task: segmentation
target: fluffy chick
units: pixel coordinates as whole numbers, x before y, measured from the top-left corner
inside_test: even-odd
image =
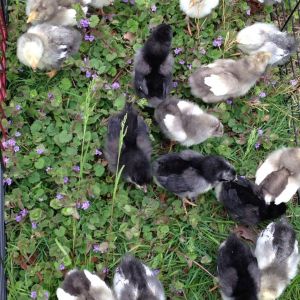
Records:
[[[257,259],[259,268],[261,271],[261,281],[260,300],[274,300],[279,297],[292,279],[296,276],[299,262],[298,246],[298,242],[296,239],[296,234],[290,224],[288,224],[286,220],[281,220],[280,222],[269,224],[265,230],[261,232],[256,244],[255,254]]]
[[[180,0],[180,7],[183,12],[188,16],[192,18],[202,18],[210,14],[215,7],[219,4],[219,0]]]
[[[264,198],[267,203],[273,202],[277,205],[283,202],[287,202],[290,200],[300,187],[300,148],[284,148],[273,152],[269,155],[265,161],[259,168],[256,173],[256,182],[260,187]]]
[[[236,173],[233,167],[222,157],[211,155],[204,156],[194,151],[186,150],[179,153],[171,153],[160,156],[153,164],[153,168],[154,176],[158,184],[173,193],[182,198],[188,198],[194,200],[198,195],[208,191],[222,181],[230,181],[235,179]]]
[[[118,114],[111,117],[108,122],[108,129],[106,143],[104,153],[107,160],[109,169],[114,173],[116,172],[118,159],[120,130],[121,130],[121,123],[126,115],[125,129],[127,127],[125,136],[123,140],[123,145],[121,150],[119,168],[124,167],[122,174],[123,177],[126,181],[134,183],[139,188],[143,187],[146,192],[146,185],[151,182],[152,177],[151,164],[150,162],[152,149],[149,135],[149,131],[147,126],[143,119],[133,107],[132,104],[126,104],[125,108]]]
[[[115,295],[117,300],[164,300],[165,298],[164,289],[162,285],[155,275],[153,271],[147,266],[137,259],[131,256],[127,255],[122,260],[116,271],[113,282]]]
[[[24,64],[34,69],[49,70],[56,70],[60,68],[62,64],[69,56],[78,52],[82,38],[80,32],[70,27],[56,26],[44,23],[30,27],[26,33],[20,36],[17,42],[17,55],[19,60]]]
[[[61,288],[58,288],[56,293],[58,300],[113,300],[115,299],[111,290],[98,276],[93,274],[86,270],[80,271],[75,269],[68,272],[63,283]]]
[[[211,103],[219,102],[220,101],[245,95],[261,76],[265,71],[272,54],[266,52],[260,52],[237,60],[225,59],[220,59],[211,64],[200,67],[189,79],[192,94],[196,97],[201,98],[204,102]]]
[[[46,22],[53,25],[62,26],[73,26],[77,25],[76,14],[76,10],[70,7],[66,7],[60,3],[60,0],[27,0],[26,5],[26,15],[28,16],[27,23],[37,24]],[[87,8],[83,7],[84,14],[87,12]]]
[[[223,125],[216,117],[203,111],[198,105],[189,101],[172,98],[168,98],[159,105],[155,110],[154,116],[164,134],[170,139],[178,142],[183,145],[188,147],[202,142],[211,137],[221,137],[223,134]]]
[[[261,52],[270,52],[272,55],[268,63],[268,64],[273,65],[277,65],[286,63],[290,57],[292,53],[296,51],[299,45],[299,44],[294,37],[286,32],[281,32],[274,24],[262,23],[258,22],[254,24],[245,28],[238,33],[237,38],[238,47],[245,53],[250,54]]]
[[[173,57],[170,53],[172,38],[172,29],[170,25],[162,24],[155,28],[144,45],[138,52],[135,57],[134,72],[134,86],[138,96],[148,99],[150,106],[155,107],[169,94],[172,84],[172,70],[174,61]]]
[[[267,205],[261,195],[259,187],[252,182],[248,180],[238,176],[238,180],[236,181],[220,183],[216,188],[216,194],[217,198],[225,207],[231,217],[235,220],[243,224],[248,225],[254,225],[262,221],[269,219],[273,219],[278,217],[284,214],[286,210],[286,206],[283,202],[279,205],[275,205],[274,203],[268,204]]]
[[[240,241],[235,234],[231,234],[220,246],[217,261],[217,267],[220,289],[223,300],[258,300],[258,294],[260,286],[260,273],[256,259],[249,246]]]

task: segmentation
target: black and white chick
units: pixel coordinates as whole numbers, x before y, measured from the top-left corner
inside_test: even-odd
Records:
[[[58,300],[115,300],[112,290],[108,287],[104,281],[100,279],[97,275],[93,274],[86,270],[80,271],[75,269],[68,272],[63,282],[61,287],[57,289],[56,293]]]
[[[202,66],[193,74],[190,76],[189,81],[191,89],[191,93],[196,97],[200,98],[207,103],[215,103],[220,101],[245,95],[255,84],[264,73],[271,57],[271,53],[267,52],[259,52],[236,60],[228,59],[221,59],[217,60],[211,64]]]
[[[262,231],[256,243],[255,253],[261,273],[261,279],[260,300],[275,300],[281,295],[289,283],[297,274],[299,261],[298,242],[296,239],[296,233],[290,224],[285,220],[281,220],[278,222],[269,224],[266,229]]]
[[[217,267],[219,283],[221,295],[223,300],[259,300],[258,295],[260,287],[260,271],[258,267],[257,261],[250,247],[241,241],[235,234],[231,234],[221,245],[219,249],[217,261]]]
[[[197,104],[189,101],[176,99],[177,98],[168,98],[155,108],[154,116],[162,131],[170,140],[179,142],[180,144],[188,147],[194,145],[204,142],[207,139],[213,137],[221,137],[223,134],[223,125],[216,117],[203,111]]]
[[[70,56],[78,52],[82,39],[80,32],[70,27],[56,26],[46,23],[42,23],[29,28],[27,32],[20,36],[17,42],[17,54],[19,61],[35,70],[37,69],[52,71],[48,73],[48,77],[53,77],[66,59]]]
[[[186,199],[195,200],[197,196],[206,192],[212,189],[219,183],[223,181],[231,181],[236,179],[236,170],[223,158],[218,156],[210,155],[204,156],[196,151],[186,150],[179,153],[171,153],[160,156],[157,160],[153,162],[153,173],[156,183],[160,186],[182,198],[185,211],[186,211],[185,203],[192,205],[194,204]]]
[[[236,39],[239,47],[244,53],[251,54],[257,53],[262,51],[271,53],[272,55],[268,63],[268,64],[273,65],[278,65],[286,63],[289,59],[292,53],[296,52],[296,51],[299,46],[299,42],[291,35],[286,32],[281,32],[274,24],[258,22],[241,30],[238,34]]]
[[[152,149],[150,140],[148,127],[143,119],[138,113],[131,103],[127,103],[121,112],[109,118],[107,135],[105,148],[104,151],[105,156],[108,162],[108,166],[111,172],[115,173],[117,169],[121,123],[126,115],[126,120],[125,125],[126,131],[120,155],[119,171],[123,165],[124,167],[122,174],[123,178],[128,182],[134,183],[139,188],[143,188],[146,192],[147,186],[152,180],[152,173],[150,160],[151,158]]]
[[[153,271],[139,260],[127,254],[122,260],[116,271],[113,282],[115,297],[116,295],[116,300],[165,300],[165,296],[164,289],[161,283],[158,279]]]
[[[137,53],[135,57],[134,70],[134,86],[138,96],[148,99],[149,106],[156,107],[162,100],[166,98],[170,91],[172,86],[172,72],[174,61],[172,54],[170,53],[172,40],[172,29],[170,25],[162,24],[155,28],[144,45]]]
[[[286,210],[286,206],[283,202],[279,205],[275,205],[274,203],[267,204],[262,197],[259,187],[254,183],[242,177],[238,177],[237,181],[225,182],[221,183],[217,185],[215,189],[217,198],[224,206],[232,218],[240,223],[247,225],[254,225],[264,220],[277,218],[284,214]]]
[[[273,202],[277,205],[284,202],[286,203],[290,200],[300,187],[300,148],[283,148],[273,152],[269,155],[265,161],[258,169],[256,173],[256,184],[260,186],[261,191],[266,202],[267,203]]]

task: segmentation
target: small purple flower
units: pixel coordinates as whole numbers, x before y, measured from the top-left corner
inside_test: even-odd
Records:
[[[294,79],[290,80],[290,83],[292,86],[296,86],[298,84],[298,80],[297,79]]]
[[[102,152],[98,149],[95,150],[95,155],[98,156],[102,155]]]
[[[190,64],[187,65],[187,66],[190,71],[192,69],[192,65]]]
[[[90,24],[89,20],[87,19],[81,19],[80,22],[81,27],[86,28],[88,28]]]
[[[203,48],[200,49],[200,54],[205,55],[206,54],[206,50]]]
[[[47,173],[51,171],[52,169],[49,165],[46,169],[46,171]]]
[[[61,200],[65,197],[61,194],[59,192],[56,196],[56,199]]]
[[[13,139],[9,139],[8,141],[7,139],[7,144],[12,147],[14,147],[16,145],[16,141]]]
[[[7,141],[3,140],[5,141],[2,141],[2,145],[4,148],[4,149],[8,148],[8,144]]]
[[[48,94],[48,99],[51,100],[49,101],[54,100],[54,96],[50,91]]]
[[[261,98],[265,98],[267,96],[265,92],[260,92],[259,97]]]
[[[37,297],[37,292],[36,291],[32,291],[31,293],[31,297],[32,299],[36,299]]]
[[[65,265],[64,264],[60,264],[59,269],[59,270],[63,271],[61,270],[65,270]]]
[[[263,135],[263,131],[260,127],[258,130],[258,135],[261,136]]]
[[[49,292],[47,290],[44,294],[46,300],[49,299]]]
[[[15,218],[16,222],[21,222],[22,220],[22,216],[18,214]]]
[[[44,153],[44,149],[39,148],[36,150],[37,154],[39,154],[40,155]]]
[[[183,49],[181,48],[176,48],[174,51],[175,55],[179,55],[181,53]]]
[[[159,272],[160,274],[160,269],[156,269],[152,270],[152,272],[154,276],[158,276]]]
[[[151,11],[154,12],[156,12],[157,8],[155,4],[154,3],[151,7]]]
[[[85,74],[86,78],[90,78],[92,75],[90,71],[88,69],[86,72],[86,76]]]
[[[111,87],[114,91],[115,90],[119,89],[120,87],[119,81],[118,83],[117,81],[115,82],[111,85]]]
[[[15,152],[19,152],[20,148],[20,147],[16,145],[14,148],[14,152],[17,153]]]
[[[81,204],[81,208],[84,210],[87,210],[90,206],[90,202],[88,201],[86,201]]]
[[[17,104],[15,107],[16,110],[19,111],[21,110],[21,105]]]
[[[28,212],[28,210],[26,209],[24,209],[20,211],[20,215],[24,218],[27,216]]]
[[[79,173],[80,171],[80,166],[76,165],[72,168],[74,170],[72,171]]]
[[[69,179],[66,175],[63,180],[64,184],[67,184],[69,181]]]
[[[226,100],[226,102],[228,105],[232,105],[233,104],[233,100],[234,99],[230,98]]]
[[[177,88],[178,84],[178,82],[174,81],[173,83],[173,87],[176,88]]]
[[[9,187],[12,183],[12,179],[10,178],[6,178],[3,180],[3,184],[7,184]]]
[[[20,137],[21,135],[22,134],[18,131],[16,131],[15,136],[16,137]]]
[[[101,248],[100,250],[100,245],[96,244],[94,244],[93,247],[93,252],[97,253],[100,252]]]
[[[135,5],[135,0],[130,0],[130,4],[133,5]]]
[[[127,62],[128,64],[132,64],[133,60],[132,59],[128,59]]]
[[[221,47],[221,46],[223,43],[223,38],[224,37],[220,36],[218,38],[213,41],[213,46],[216,47]]]
[[[4,164],[7,165],[9,163],[10,159],[8,157],[4,157],[3,161],[4,159]]]
[[[95,37],[92,35],[90,35],[86,34],[84,38],[86,42],[87,41],[90,41],[91,42],[95,40]]]
[[[251,9],[248,9],[246,12],[246,13],[249,17],[251,14]]]
[[[259,149],[261,145],[258,141],[255,145],[255,149]]]
[[[36,229],[37,227],[37,223],[35,222],[31,222],[32,229]]]
[[[181,60],[180,59],[179,64],[184,65],[185,63],[185,61],[183,60]]]

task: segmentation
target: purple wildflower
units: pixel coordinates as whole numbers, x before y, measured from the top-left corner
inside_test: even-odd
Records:
[[[102,152],[98,149],[95,150],[95,155],[99,156],[102,155]]]
[[[60,263],[59,270],[61,270],[61,271],[65,269],[65,265],[62,263],[61,265]]]
[[[187,66],[190,71],[192,69],[192,65],[190,64],[187,65]]]
[[[21,105],[17,104],[15,107],[16,110],[19,111],[21,110]]]
[[[67,184],[69,181],[69,179],[66,175],[63,180],[64,184]]]
[[[39,154],[40,155],[44,153],[44,149],[39,148],[36,150],[37,154]]]
[[[292,86],[296,86],[298,84],[298,80],[297,79],[294,79],[290,80],[290,83]]]
[[[95,37],[92,35],[90,35],[86,34],[84,38],[86,42],[87,41],[90,41],[91,42],[95,40]]]
[[[90,202],[88,201],[86,201],[81,204],[81,208],[84,210],[87,210],[90,206]]]
[[[246,13],[249,17],[251,14],[251,9],[248,9],[246,12]]]
[[[56,196],[56,199],[61,200],[65,197],[61,194],[59,192]]]
[[[154,276],[158,276],[159,272],[160,274],[160,269],[156,269],[152,270],[152,272]]]
[[[9,163],[10,159],[8,157],[4,157],[3,160],[4,160],[4,164],[7,165]]]
[[[36,291],[32,291],[31,293],[31,297],[32,299],[36,299],[37,297],[37,292]]]
[[[49,299],[49,292],[47,291],[43,293],[45,294],[44,295],[46,300]]]
[[[21,222],[22,220],[22,216],[18,214],[15,218],[16,222]]]
[[[50,91],[48,94],[48,99],[51,100],[49,101],[54,100],[54,96]]]
[[[260,92],[259,96],[260,98],[264,98],[268,95],[264,92]]]
[[[91,73],[88,69],[86,72],[86,76],[85,74],[86,78],[90,78],[92,74]]]
[[[80,166],[76,165],[72,168],[74,170],[72,171],[79,173],[80,171]]]
[[[87,19],[81,19],[80,22],[81,27],[86,28],[88,28],[90,24],[89,20]]]
[[[221,47],[221,46],[223,43],[223,38],[224,37],[220,36],[218,38],[213,41],[213,46],[216,47]]]
[[[94,244],[93,247],[93,252],[97,253],[100,252],[100,245],[96,244]]]
[[[128,64],[132,64],[133,60],[132,59],[128,59],[127,62]]]
[[[20,147],[16,145],[14,148],[14,152],[19,152],[20,148]]]
[[[115,81],[117,82],[114,82],[111,86],[112,89],[116,90],[120,88],[120,86],[119,82]]]
[[[9,139],[8,141],[7,139],[7,144],[12,147],[14,147],[16,145],[16,141],[13,139]]]
[[[12,183],[12,179],[10,178],[6,178],[3,180],[3,184],[7,184],[9,187]]]
[[[179,64],[184,65],[185,63],[185,61],[183,60],[181,60],[180,59]]]
[[[130,0],[130,4],[133,5],[135,5],[135,0]]]
[[[234,99],[230,98],[226,100],[226,102],[228,105],[232,105],[233,104],[233,100]]]
[[[20,137],[21,135],[22,134],[18,131],[16,131],[15,136],[16,137]]]
[[[173,87],[176,88],[177,88],[178,84],[178,82],[176,81],[173,82]]]
[[[261,136],[263,135],[263,131],[260,127],[258,130],[258,135]]]
[[[36,229],[37,227],[37,223],[35,222],[31,222],[32,229]]]
[[[174,51],[175,55],[179,55],[181,53],[183,49],[181,48],[176,48]]]
[[[2,141],[2,145],[4,148],[4,149],[8,148],[8,144],[7,141],[3,140],[5,141]]]
[[[258,141],[255,145],[255,149],[259,149],[261,145]]]
[[[28,212],[28,210],[26,209],[24,209],[20,211],[20,215],[24,218],[27,216]]]
[[[154,12],[156,12],[157,8],[155,4],[154,3],[151,7],[151,11]]]

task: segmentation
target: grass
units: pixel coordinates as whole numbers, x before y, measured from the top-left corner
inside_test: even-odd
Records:
[[[236,225],[215,199],[213,191],[200,196],[196,207],[189,210],[188,217],[184,213],[180,200],[153,184],[146,194],[109,173],[104,158],[96,154],[96,149],[102,149],[106,132],[107,117],[122,108],[126,100],[135,100],[151,130],[153,145],[153,160],[159,155],[167,152],[166,141],[152,120],[152,112],[143,108],[144,101],[137,101],[131,85],[132,60],[135,52],[149,34],[149,24],[155,25],[165,21],[171,24],[174,30],[173,48],[182,48],[182,52],[175,57],[174,79],[178,84],[171,94],[195,101],[219,117],[226,128],[223,138],[209,140],[191,149],[207,153],[223,155],[234,165],[240,174],[252,179],[259,164],[269,152],[282,146],[292,146],[295,142],[291,124],[293,117],[299,129],[299,119],[293,116],[286,102],[286,95],[295,92],[289,83],[291,74],[279,80],[277,68],[270,71],[266,82],[261,81],[243,98],[234,100],[232,106],[226,102],[209,106],[191,96],[187,78],[198,66],[222,57],[238,57],[238,52],[234,44],[235,33],[249,21],[265,20],[269,10],[249,17],[245,14],[248,7],[246,1],[236,1],[222,0],[219,8],[208,19],[199,21],[200,34],[193,25],[194,36],[190,37],[186,32],[185,16],[179,10],[178,1],[156,1],[137,0],[135,5],[116,0],[115,5],[104,10],[115,15],[111,21],[91,16],[91,32],[96,38],[95,42],[83,42],[79,54],[70,59],[56,77],[50,80],[41,72],[34,72],[19,63],[16,57],[16,41],[19,35],[26,30],[24,1],[11,1],[8,50],[8,98],[5,109],[9,122],[4,123],[20,148],[16,153],[12,146],[4,153],[9,160],[5,177],[14,181],[6,190],[7,250],[6,269],[8,280],[9,300],[28,300],[32,291],[38,291],[38,299],[46,299],[45,293],[49,293],[51,299],[55,299],[55,290],[62,280],[66,271],[75,267],[102,272],[108,267],[107,281],[111,282],[115,268],[124,254],[129,251],[154,268],[160,269],[159,277],[165,288],[167,296],[172,299],[220,299],[216,279],[216,258],[218,247]],[[288,216],[299,237],[300,229],[300,210],[296,202],[290,202]],[[280,299],[300,299],[300,276],[298,275]],[[213,47],[212,41],[220,35],[225,41],[220,49]],[[99,76],[93,83],[86,77],[87,71]],[[25,207],[28,211],[19,223],[16,218]],[[90,201],[89,209],[82,209],[82,204]],[[121,84],[119,89],[112,89],[113,82]],[[80,172],[74,172],[73,166],[80,166]],[[154,3],[157,7],[156,13],[150,9]],[[258,97],[261,92],[267,93],[265,98]],[[258,128],[263,129],[263,136],[258,135]],[[183,148],[176,145],[173,151],[179,151]],[[36,149],[44,149],[42,154],[37,153]],[[262,228],[267,224],[262,224],[254,230]],[[256,142],[260,144],[259,149],[255,149]],[[270,84],[274,80],[278,80],[275,85]]]

